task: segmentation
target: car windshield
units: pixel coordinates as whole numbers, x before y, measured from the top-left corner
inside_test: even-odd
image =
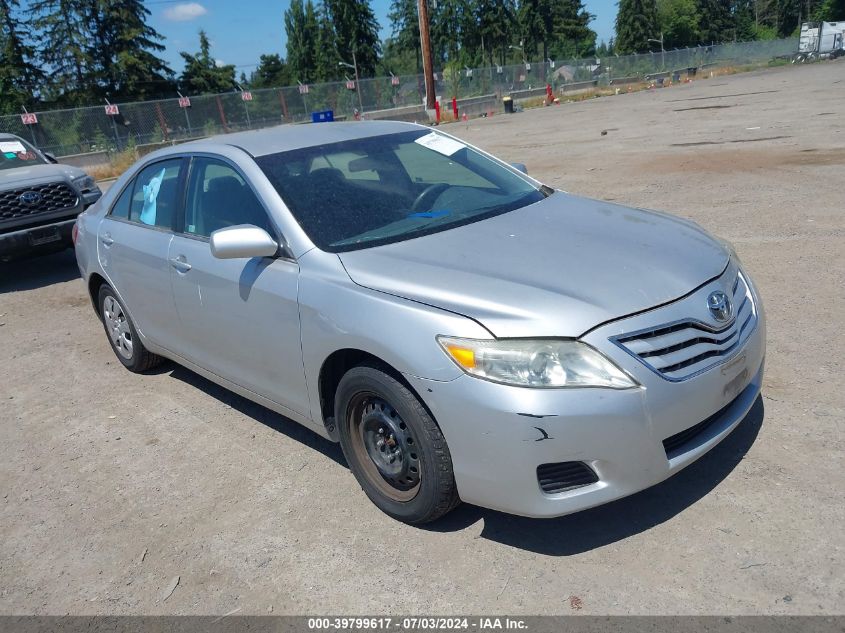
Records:
[[[263,156],[256,159],[310,239],[321,249],[332,252],[349,251],[403,240],[444,230],[510,211],[541,200],[548,195],[533,184],[500,164],[456,140],[436,132],[415,130],[406,132],[340,142]]]
[[[28,143],[20,139],[12,137],[0,137],[0,166],[0,170],[11,169],[36,164],[46,164],[48,161],[34,148]]]

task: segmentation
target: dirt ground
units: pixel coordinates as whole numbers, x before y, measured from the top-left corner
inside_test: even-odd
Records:
[[[703,459],[662,485],[605,507],[550,521],[524,519],[466,506],[428,529],[408,527],[381,514],[361,493],[337,446],[170,363],[145,377],[129,374],[114,357],[86,296],[71,253],[0,267],[0,614],[17,614],[437,613],[590,614],[842,614],[845,601],[843,426],[845,335],[845,60],[800,67],[787,67],[450,125],[443,128],[509,160],[525,162],[533,176],[570,192],[682,214],[732,242],[763,294],[769,322],[767,371],[763,397],[736,432]]]

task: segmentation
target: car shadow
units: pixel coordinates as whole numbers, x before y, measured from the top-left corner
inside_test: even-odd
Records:
[[[0,262],[0,293],[32,290],[75,279],[80,277],[73,249],[67,249],[57,253],[7,262]]]
[[[763,397],[758,397],[748,414],[732,433],[708,453],[673,477],[653,487],[629,497],[592,509],[553,519],[535,519],[517,516],[464,504],[436,522],[418,527],[435,532],[454,532],[463,530],[479,521],[483,521],[482,538],[517,548],[552,556],[569,556],[586,552],[627,538],[648,530],[669,520],[705,496],[727,477],[742,460],[756,440],[764,419]],[[167,362],[150,373],[167,373],[268,427],[324,455],[345,468],[349,467],[339,445],[331,442],[296,422],[230,391],[175,363]],[[361,503],[367,502],[362,493]]]
[[[339,444],[333,443],[302,425],[276,412],[228,390],[184,367],[168,361],[149,373],[169,373],[171,377],[186,383],[264,425],[324,455],[346,469],[348,466]]]
[[[599,507],[555,519],[533,519],[509,515],[464,504],[438,522],[423,527],[431,531],[444,532],[459,531],[482,519],[484,524],[480,537],[517,548],[552,556],[572,556],[614,543],[650,529],[674,517],[710,492],[735,469],[753,444],[761,428],[764,416],[763,400],[759,396],[748,414],[732,433],[702,458],[666,481],[634,495]]]

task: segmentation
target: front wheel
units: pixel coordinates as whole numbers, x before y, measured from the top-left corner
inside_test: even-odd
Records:
[[[354,475],[371,501],[385,513],[403,522],[417,524],[433,521],[453,509],[459,502],[449,450],[441,431],[426,409],[406,386],[375,365],[362,365],[349,370],[340,381],[336,395],[335,413],[343,451]]]

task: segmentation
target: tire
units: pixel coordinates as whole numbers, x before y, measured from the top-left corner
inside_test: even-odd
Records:
[[[100,289],[98,297],[98,305],[100,317],[112,348],[119,361],[129,370],[136,373],[147,371],[162,362],[162,358],[150,352],[145,348],[138,335],[135,327],[122,304],[110,286],[104,284]]]
[[[376,506],[391,517],[408,524],[421,524],[433,521],[446,514],[460,503],[454,478],[451,456],[442,432],[426,409],[408,388],[374,363],[353,367],[340,379],[335,398],[335,412],[342,449],[354,475],[366,494]]]

